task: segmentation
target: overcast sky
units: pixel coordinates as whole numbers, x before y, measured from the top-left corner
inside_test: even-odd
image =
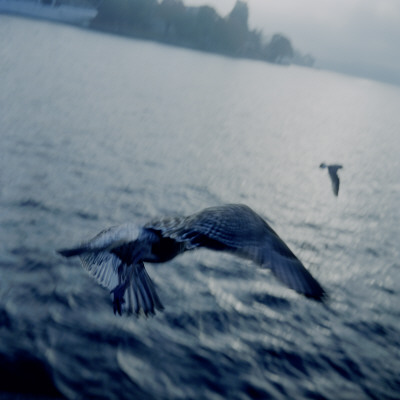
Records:
[[[400,84],[400,0],[247,0],[249,11],[249,21],[250,29],[261,29],[266,36],[275,33],[282,33],[290,39],[293,46],[302,53],[309,53],[315,57],[317,67],[327,68]],[[209,5],[216,9],[221,16],[227,15],[235,5],[236,0],[184,0],[185,5]]]

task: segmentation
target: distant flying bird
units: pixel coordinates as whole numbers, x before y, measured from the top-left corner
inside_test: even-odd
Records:
[[[193,215],[163,218],[154,220],[142,226],[128,223],[106,229],[90,240],[75,248],[59,250],[58,253],[66,257],[79,256],[84,268],[100,285],[112,291],[114,312],[119,314],[123,312],[139,314],[141,310],[147,315],[164,309],[153,283],[146,271],[144,262],[157,263],[165,262],[186,251],[202,247],[214,250],[225,251],[250,260],[263,267],[269,268],[280,280],[290,288],[308,297],[321,301],[324,295],[324,290],[287,246],[261,217],[245,205],[229,204],[216,207],[207,208]]]
[[[336,164],[332,165],[326,165],[325,163],[321,163],[319,168],[328,168],[328,172],[331,179],[332,187],[333,192],[335,196],[338,196],[339,189],[339,185],[340,181],[337,173],[338,169],[340,169],[344,167],[341,165]]]

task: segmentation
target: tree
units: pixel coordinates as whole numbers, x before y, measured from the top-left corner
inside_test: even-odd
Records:
[[[247,3],[244,2],[240,0],[238,0],[235,5],[228,17],[228,21],[235,24],[236,26],[241,28],[243,30],[248,31],[248,15],[249,15]]]
[[[157,0],[103,0],[100,4],[98,10],[98,15],[92,23],[92,27],[99,27],[108,29],[120,33],[132,35],[141,35],[149,32],[152,19],[158,5]]]
[[[290,40],[284,36],[280,34],[274,34],[270,42],[265,49],[265,60],[276,63],[283,63],[285,59],[290,59],[293,57],[294,53]]]
[[[172,36],[174,39],[177,34],[177,29],[179,25],[181,25],[184,20],[185,16],[185,7],[182,0],[163,0],[159,6],[159,14],[165,23],[165,36]]]
[[[198,48],[205,50],[213,50],[215,46],[215,29],[218,22],[221,19],[217,13],[212,7],[208,6],[202,6],[198,8],[198,9],[195,21],[195,40]]]
[[[238,0],[231,12],[225,19],[218,21],[216,28],[216,39],[223,52],[237,55],[242,53],[249,36],[248,23],[248,8],[246,3],[240,0]]]

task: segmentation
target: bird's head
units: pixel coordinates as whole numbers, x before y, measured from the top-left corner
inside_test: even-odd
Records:
[[[325,168],[328,166],[324,163],[321,163],[319,167],[321,168]]]

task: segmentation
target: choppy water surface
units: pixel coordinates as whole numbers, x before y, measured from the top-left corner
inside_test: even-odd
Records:
[[[13,398],[12,393],[69,398],[146,399],[396,399],[400,392],[400,248],[400,157],[400,88],[323,72],[220,57],[85,31],[58,25],[0,16],[0,389],[4,398]],[[166,264],[147,266],[167,310],[153,318],[119,318],[113,315],[109,294],[88,277],[77,261],[60,259],[54,249],[75,244],[108,226],[130,220],[140,222],[165,214],[189,214],[202,208],[227,202],[246,203],[264,216],[326,289],[330,297],[325,305],[310,301],[283,287],[267,272],[245,261],[227,255],[204,251],[186,254]],[[333,197],[327,172],[318,168],[321,161],[342,163],[340,197]]]

